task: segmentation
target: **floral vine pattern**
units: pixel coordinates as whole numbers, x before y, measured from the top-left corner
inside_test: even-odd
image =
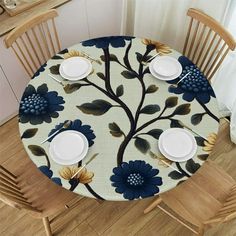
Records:
[[[135,141],[135,145],[142,153],[146,153],[150,148],[149,142],[145,139],[140,137],[143,133],[141,133],[142,130],[158,120],[167,119],[171,121],[173,126],[177,121],[173,119],[176,115],[187,115],[190,111],[190,104],[187,103],[177,106],[178,101],[178,97],[169,97],[166,101],[165,106],[157,117],[138,127],[138,121],[141,114],[152,115],[160,111],[161,107],[157,104],[151,104],[143,107],[145,97],[149,94],[155,93],[159,88],[153,84],[146,88],[144,81],[144,75],[150,71],[140,63],[150,58],[149,54],[152,50],[157,49],[158,45],[150,41],[151,44],[145,41],[146,47],[146,52],[142,55],[136,51],[137,60],[139,63],[139,68],[136,72],[132,67],[129,61],[129,54],[132,44],[132,38],[128,37],[107,37],[104,42],[104,38],[89,40],[82,43],[83,46],[94,46],[103,49],[104,55],[100,57],[105,63],[105,74],[101,76],[104,80],[105,88],[100,87],[90,81],[86,77],[83,81],[99,90],[112,100],[114,104],[110,102],[100,99],[95,100],[89,103],[85,103],[76,107],[84,113],[97,116],[102,115],[109,111],[113,107],[119,107],[124,110],[130,122],[130,130],[126,135],[115,122],[109,124],[110,132],[114,137],[124,136],[124,140],[121,144],[117,154],[117,165],[120,166],[123,162],[124,153],[127,146],[133,138]],[[141,85],[142,91],[140,102],[134,115],[132,113],[130,109],[120,98],[124,92],[123,84],[117,87],[115,92],[111,86],[110,77],[110,65],[111,61],[120,64],[125,70],[120,74],[126,79],[137,79]],[[117,47],[124,47],[126,39],[129,43],[125,52],[123,63],[119,61],[117,57],[109,53],[109,45]],[[157,130],[153,129],[146,133],[154,138],[158,139],[159,136],[163,130]],[[166,110],[175,107],[177,108],[169,115],[164,115]],[[171,53],[171,50],[161,52]]]
[[[158,140],[164,130],[157,126],[159,122],[168,121],[170,127],[182,127],[181,116],[185,117],[191,113],[191,103],[194,99],[200,106],[201,110],[197,114],[192,114],[190,122],[194,125],[199,125],[206,115],[216,122],[220,120],[206,105],[215,95],[207,80],[197,67],[185,57],[181,56],[178,59],[183,68],[182,74],[176,79],[169,82],[168,90],[170,94],[161,105],[158,101],[147,102],[153,94],[158,94],[160,88],[154,83],[149,85],[145,80],[145,76],[150,74],[149,68],[141,63],[150,59],[155,52],[163,55],[172,53],[172,49],[161,43],[147,39],[140,40],[145,49],[143,53],[133,50],[133,37],[113,36],[93,39],[82,42],[82,47],[94,47],[103,52],[100,57],[103,62],[104,70],[93,75],[99,83],[88,77],[74,83],[69,83],[62,89],[67,96],[85,87],[90,87],[98,91],[103,96],[84,103],[77,103],[75,108],[85,116],[102,116],[114,109],[122,109],[128,120],[128,129],[124,130],[117,120],[112,120],[106,124],[108,131],[112,137],[121,139],[120,144],[116,153],[116,166],[113,166],[109,178],[110,182],[116,193],[121,194],[124,199],[131,200],[152,196],[159,193],[160,187],[166,183],[159,170],[169,166],[163,164],[162,160],[176,166],[179,171],[168,171],[168,179],[177,180],[176,184],[180,184],[200,168],[200,164],[192,159],[183,164],[171,162],[161,155],[151,151],[150,139]],[[54,91],[48,91],[47,85],[43,84],[37,88],[29,84],[24,94],[20,107],[20,122],[35,125],[45,122],[50,123],[52,119],[58,117],[64,106],[65,100]],[[77,166],[62,167],[58,172],[61,178],[69,183],[69,187],[72,192],[79,186],[84,185],[91,195],[99,199],[104,199],[91,188],[95,173],[84,168],[77,176],[71,177],[82,167],[80,162]],[[125,80],[139,84],[140,90],[139,100],[134,110],[122,99],[126,94],[125,82],[113,87],[111,72],[112,62],[122,69],[120,76]],[[30,152],[36,156],[44,156],[47,164],[39,167],[39,170],[55,182],[60,185],[61,179],[53,176],[50,160],[44,148],[37,145],[27,145]],[[89,141],[89,147],[93,146],[96,136],[90,125],[83,124],[81,119],[76,118],[67,129],[76,130],[83,133]],[[207,138],[195,137],[198,145],[205,153],[197,156],[202,161],[207,159],[216,141],[216,134],[210,134]],[[49,67],[49,71],[55,75],[59,75],[60,60],[75,56],[82,56],[81,52],[77,50],[71,50],[65,49],[54,56],[51,60],[58,60]],[[136,160],[132,161],[126,160],[125,153],[129,145],[134,145],[141,155],[146,155],[157,161],[158,169],[153,167],[145,161]],[[39,128],[29,128],[22,133],[21,140],[26,140],[35,136]],[[124,48],[122,58],[110,53],[111,48]],[[48,136],[62,127],[64,123],[62,121],[48,132]],[[34,76],[35,78],[45,71],[47,64],[44,64]],[[180,82],[178,86],[174,86],[183,76],[191,71],[191,76]],[[133,60],[135,54],[135,66],[130,62],[131,52]],[[144,116],[147,118],[142,123]],[[38,103],[35,103],[35,96]]]

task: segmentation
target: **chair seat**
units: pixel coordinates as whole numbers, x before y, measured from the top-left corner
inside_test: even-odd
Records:
[[[32,206],[37,208],[41,212],[28,211],[29,214],[36,218],[48,217],[48,216],[56,214],[59,210],[65,209],[65,205],[72,201],[78,201],[83,197],[69,191],[54,183],[38,170],[35,165],[31,161],[25,167],[23,172],[19,174],[20,178],[19,179],[19,184],[25,194],[24,195],[32,204]]]
[[[160,194],[160,196],[164,203],[170,208],[184,219],[194,225],[200,227],[203,222],[209,219],[215,215],[221,207],[231,188],[234,184],[234,180],[217,166],[211,162],[206,162],[191,178],[186,181],[175,188],[167,192]]]
[[[187,182],[181,184],[181,185],[170,191],[160,194],[160,196],[164,203],[175,212],[184,219],[194,225],[200,227],[202,222],[210,218],[220,209],[221,203],[214,198],[209,194],[202,189],[192,181],[188,180]]]

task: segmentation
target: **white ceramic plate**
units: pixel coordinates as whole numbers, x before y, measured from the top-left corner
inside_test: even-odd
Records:
[[[178,77],[182,72],[182,67],[178,60],[174,58],[167,56],[159,56],[152,60],[149,66],[149,69],[152,75],[158,79],[167,81],[172,80]]]
[[[83,159],[86,155],[88,151],[88,142],[85,136],[81,133],[77,131],[71,130],[67,130],[60,133],[54,137],[50,144],[49,149],[49,153],[51,158],[57,163],[63,165],[71,165],[76,163]]]
[[[68,80],[73,81],[79,80],[84,78],[89,75],[92,70],[92,66],[91,62],[87,59],[83,57],[72,57],[67,59],[62,62],[59,68],[59,72],[62,77]]]
[[[180,128],[173,128],[165,130],[161,135],[160,135],[158,143],[159,149],[162,154],[167,158],[173,161],[179,162],[184,161],[186,161],[192,158],[193,158],[196,153],[197,149],[197,144],[195,139],[193,135],[188,131],[184,129]]]

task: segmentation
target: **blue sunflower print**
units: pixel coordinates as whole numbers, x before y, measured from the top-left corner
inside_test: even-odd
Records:
[[[19,119],[21,123],[25,123],[29,122],[33,125],[35,125],[43,123],[43,122],[50,123],[52,119],[50,118],[57,118],[59,115],[57,111],[61,111],[65,108],[62,104],[66,103],[65,102],[61,96],[60,97],[56,91],[48,91],[48,88],[46,84],[43,84],[37,88],[37,91],[32,85],[28,85],[23,95],[20,103],[19,114]]]
[[[180,56],[178,60],[182,66],[183,70],[181,75],[176,79],[168,82],[175,85],[183,76],[185,76],[188,72],[192,72],[182,81],[181,81],[177,87],[170,86],[169,88],[169,92],[177,94],[183,94],[182,98],[186,101],[190,102],[194,100],[195,99],[200,102],[204,104],[208,103],[209,102],[211,97],[215,97],[214,91],[206,78],[196,65],[192,63],[189,59],[183,56]]]
[[[115,167],[113,170],[114,175],[111,176],[110,179],[113,182],[112,185],[115,189],[116,192],[122,194],[125,199],[131,200],[153,196],[159,192],[158,186],[162,186],[162,178],[157,176],[160,170],[152,168],[152,166],[144,161],[138,160],[133,161],[123,162],[120,167]]]

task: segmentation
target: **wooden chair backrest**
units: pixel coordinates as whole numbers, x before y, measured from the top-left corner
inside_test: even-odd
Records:
[[[15,208],[28,210],[31,211],[36,212],[40,212],[37,208],[33,207],[31,202],[25,197],[23,192],[20,186],[19,185],[19,181],[17,176],[16,176],[6,169],[1,165],[0,166],[0,200],[9,205]]]
[[[12,47],[13,50],[29,76],[32,77],[39,67],[59,51],[61,50],[61,48],[55,24],[54,18],[58,15],[57,11],[53,9],[37,15],[30,19],[26,21],[21,25],[17,27],[8,34],[5,39],[5,44],[7,48]]]
[[[223,205],[222,206],[216,214],[216,215],[204,223],[208,224],[221,223],[226,222],[235,218],[236,218],[236,183],[231,189],[231,191],[226,198]]]
[[[223,61],[228,52],[235,49],[236,43],[234,39],[230,33],[221,25],[214,19],[201,11],[191,8],[187,11],[187,15],[191,17],[189,26],[183,50],[183,55],[187,57],[197,65],[207,78],[209,80],[211,80],[213,76]]]

